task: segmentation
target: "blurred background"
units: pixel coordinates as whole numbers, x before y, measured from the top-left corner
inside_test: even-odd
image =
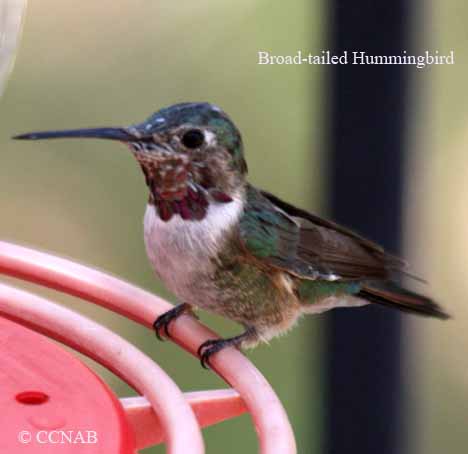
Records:
[[[105,270],[171,300],[175,300],[153,276],[145,254],[142,235],[142,219],[147,197],[143,176],[127,149],[114,143],[92,141],[12,142],[11,135],[32,130],[130,124],[141,121],[158,108],[182,101],[211,101],[226,110],[243,133],[251,182],[317,214],[327,215],[327,156],[326,137],[329,103],[327,66],[279,66],[257,65],[257,52],[264,49],[274,54],[295,54],[299,49],[316,54],[327,47],[327,2],[298,0],[293,3],[243,0],[237,2],[108,0],[75,2],[71,0],[29,0],[15,66],[0,104],[0,208],[0,238],[51,252]],[[404,255],[412,264],[412,269],[431,283],[424,290],[442,303],[455,318],[447,322],[405,315],[402,333],[406,448],[412,453],[464,452],[468,443],[468,360],[465,353],[468,346],[468,240],[465,232],[468,227],[468,105],[464,88],[468,75],[468,36],[464,19],[468,7],[460,1],[420,3],[414,17],[417,33],[413,38],[416,49],[455,53],[455,65],[409,69],[411,85],[407,101],[406,150],[408,162],[404,192]],[[247,353],[279,394],[294,428],[300,453],[322,453],[325,403],[324,396],[325,315],[306,318],[289,335]],[[97,320],[127,338],[160,363],[184,391],[226,386],[213,373],[200,369],[198,361],[168,342],[160,344],[147,329],[75,299],[34,289]],[[248,415],[204,430],[208,452],[256,452],[256,436]],[[202,313],[202,320],[225,336],[238,332],[237,326],[217,317]],[[121,397],[133,391],[98,366],[92,364]],[[146,452],[164,452],[160,446]]]

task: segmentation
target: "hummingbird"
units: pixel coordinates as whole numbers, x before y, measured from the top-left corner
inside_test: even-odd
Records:
[[[369,304],[385,305],[405,311],[444,319],[448,317],[442,308],[429,298],[401,287],[398,278],[406,273],[404,261],[388,253],[380,246],[349,229],[285,202],[276,196],[249,184],[241,134],[229,116],[215,105],[204,102],[192,102],[173,105],[159,110],[143,122],[127,127],[112,127],[36,132],[18,135],[13,139],[30,140],[61,138],[90,138],[114,140],[127,145],[141,168],[149,191],[149,196],[144,217],[144,240],[147,254],[155,273],[178,299],[180,304],[158,317],[153,325],[158,338],[170,337],[169,325],[182,314],[199,308],[221,315],[243,326],[242,334],[229,338],[208,340],[199,347],[198,352],[203,367],[207,367],[211,356],[229,345],[247,349],[290,330],[302,315],[319,313],[340,307],[357,307]]]

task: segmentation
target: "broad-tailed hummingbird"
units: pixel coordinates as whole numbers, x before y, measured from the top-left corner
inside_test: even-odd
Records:
[[[206,309],[240,323],[245,329],[242,334],[231,338],[210,340],[202,344],[199,349],[202,365],[206,366],[211,355],[227,346],[252,347],[290,329],[302,314],[318,313],[338,307],[354,307],[377,303],[420,314],[446,318],[445,312],[429,298],[402,288],[392,279],[403,272],[404,262],[386,252],[378,245],[347,229],[292,205],[265,191],[258,189],[247,181],[247,166],[244,156],[241,134],[229,117],[217,106],[207,103],[181,103],[159,110],[142,123],[123,128],[101,128],[38,132],[19,135],[15,139],[86,138],[110,139],[126,143],[142,169],[149,191],[149,198],[144,219],[144,237],[147,254],[156,274],[177,297],[181,303],[154,321],[155,334],[169,336],[169,324],[181,314],[196,308]]]

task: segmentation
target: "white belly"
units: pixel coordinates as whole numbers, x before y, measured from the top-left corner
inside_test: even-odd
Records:
[[[200,221],[187,221],[176,215],[167,222],[162,221],[157,214],[154,206],[148,204],[144,218],[144,237],[147,254],[154,270],[169,290],[175,294],[181,302],[197,305],[202,305],[210,302],[200,300],[209,297],[210,291],[209,287],[214,267],[214,260],[223,244],[223,239],[227,233],[238,221],[243,209],[243,203],[238,197],[231,202],[225,204],[211,203],[204,219]]]

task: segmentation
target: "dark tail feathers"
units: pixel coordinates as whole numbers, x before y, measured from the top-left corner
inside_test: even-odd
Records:
[[[358,296],[371,302],[399,309],[399,310],[422,315],[436,317],[442,319],[451,318],[442,308],[430,299],[421,295],[407,290],[400,287],[396,284],[391,282],[370,282],[364,285],[357,296]]]

